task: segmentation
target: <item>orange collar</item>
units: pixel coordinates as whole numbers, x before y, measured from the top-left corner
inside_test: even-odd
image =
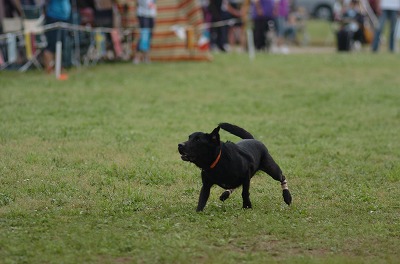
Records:
[[[210,165],[211,170],[212,169],[216,166],[219,161],[221,156],[222,151],[220,148],[220,151],[214,162]]]

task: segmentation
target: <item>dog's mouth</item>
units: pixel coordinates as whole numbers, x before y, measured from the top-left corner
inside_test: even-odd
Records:
[[[181,159],[184,161],[192,162],[196,159],[194,157],[185,152],[184,147],[183,149],[183,145],[179,145],[178,150],[181,155]]]
[[[195,161],[195,157],[192,156],[182,151],[179,151],[181,155],[181,159],[184,161],[192,162]]]
[[[192,161],[191,157],[186,154],[181,154],[181,159],[184,161],[190,161],[188,162]]]

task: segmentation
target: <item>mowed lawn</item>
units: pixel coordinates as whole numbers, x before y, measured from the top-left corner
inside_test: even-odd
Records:
[[[88,68],[70,69],[68,81],[60,81],[41,72],[31,71],[24,74],[7,71],[0,72],[0,263],[398,263],[400,256],[400,65],[399,55],[382,54],[294,54],[290,56],[259,54],[253,62],[244,54],[217,54],[213,62],[157,63],[136,66],[129,63],[104,64]],[[243,210],[240,189],[222,204],[218,198],[223,189],[214,187],[204,212],[195,213],[201,183],[200,170],[193,165],[182,161],[176,146],[194,131],[210,132],[220,122],[230,122],[244,127],[265,143],[287,177],[293,198],[291,207],[284,205],[279,183],[264,173],[259,173],[253,178],[250,190],[253,209]],[[221,140],[240,140],[221,130]]]

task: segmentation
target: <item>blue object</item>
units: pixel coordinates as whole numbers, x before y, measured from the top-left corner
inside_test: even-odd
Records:
[[[150,40],[151,30],[148,28],[143,28],[141,29],[140,30],[140,35],[139,46],[139,50],[145,52],[149,51],[150,47]]]

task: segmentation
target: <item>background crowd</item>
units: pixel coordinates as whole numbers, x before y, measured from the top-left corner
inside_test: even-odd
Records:
[[[210,51],[233,52],[242,52],[248,50],[251,44],[255,50],[286,54],[290,52],[290,45],[300,45],[299,34],[305,30],[305,24],[310,15],[294,0],[196,0],[203,11],[204,22],[208,24],[209,46]],[[44,23],[49,24],[57,22],[62,22],[93,27],[118,28],[136,28],[136,36],[137,40],[130,56],[134,63],[150,62],[149,55],[154,28],[157,22],[157,0],[0,0],[0,34],[10,32],[5,21],[10,18],[29,16],[29,12],[35,7],[45,16]],[[400,0],[338,0],[335,5],[332,21],[337,25],[336,33],[337,47],[338,51],[350,51],[371,44],[371,51],[377,52],[382,39],[382,34],[386,22],[390,22],[388,42],[388,50],[394,53],[397,34],[396,28],[400,7]],[[43,53],[42,62],[49,73],[54,69],[54,59],[57,40],[62,40],[64,49],[68,47],[68,38],[72,36],[66,30],[55,28],[45,32],[47,43]],[[113,40],[110,34],[104,34],[106,49],[113,51]],[[7,60],[6,45],[2,45],[0,64]],[[62,64],[67,66],[72,63],[67,60]],[[68,57],[68,49],[64,57]],[[130,19],[133,15],[137,19]]]
[[[240,32],[244,21],[250,21],[253,35],[255,48],[259,50],[266,50],[274,52],[288,53],[290,44],[300,45],[299,34],[305,30],[305,23],[309,16],[303,7],[297,4],[297,0],[202,0],[205,20],[214,23],[223,20],[235,18],[237,22],[220,27],[211,29],[211,48],[225,52],[231,50],[234,44],[238,44],[241,51],[246,47],[244,32]],[[400,11],[400,0],[337,0],[333,8],[332,23],[336,25],[336,33],[337,47],[339,51],[357,50],[370,44],[373,52],[377,52],[382,39],[382,32],[387,21],[390,23],[388,41],[389,51],[394,52],[396,38],[400,37],[398,18]]]

